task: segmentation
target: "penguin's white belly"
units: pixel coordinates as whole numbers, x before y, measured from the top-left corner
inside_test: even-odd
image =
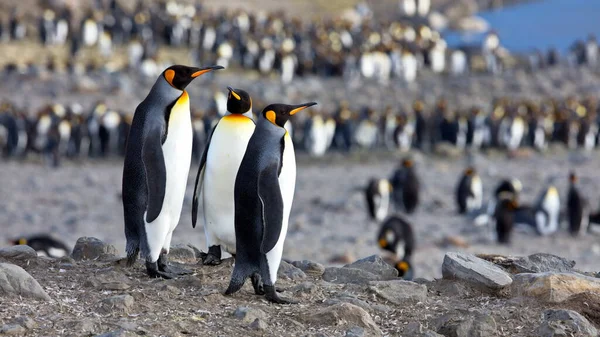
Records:
[[[296,179],[296,170],[295,153],[291,137],[287,132],[284,137],[285,141],[285,147],[282,160],[283,164],[279,178],[279,182],[283,203],[283,215],[281,231],[278,241],[272,250],[267,253],[267,261],[268,261],[270,277],[272,282],[275,282],[277,278],[277,273],[282,256],[284,242],[286,237],[291,209],[294,195]]]
[[[205,233],[207,237],[207,245],[221,245],[223,249],[234,255],[236,246],[234,218],[235,214],[234,192],[236,176],[248,145],[249,140],[253,133],[255,126],[251,119],[237,115],[228,115],[221,120],[213,134],[207,155],[202,188],[204,217],[205,223]]]
[[[172,233],[179,221],[187,184],[191,160],[193,135],[188,98],[180,98],[178,102],[173,106],[169,120],[167,137],[162,146],[166,172],[166,185],[162,208],[157,218],[152,222],[145,225],[151,261],[156,261],[162,248],[168,251]]]

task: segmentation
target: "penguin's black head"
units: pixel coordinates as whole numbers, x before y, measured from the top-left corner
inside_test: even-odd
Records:
[[[162,75],[169,84],[173,87],[180,90],[184,90],[186,87],[193,79],[213,70],[224,69],[224,67],[220,66],[213,66],[201,68],[184,66],[182,65],[173,65],[168,68],[164,71]]]
[[[230,87],[226,87],[229,91],[227,103],[227,109],[230,113],[235,114],[243,114],[251,110],[252,106],[252,100],[249,94],[245,91],[241,89],[234,89]]]
[[[10,239],[10,244],[13,245],[27,245],[28,241],[27,239],[23,237],[19,237],[19,238],[11,240]]]
[[[394,267],[398,270],[398,277],[405,279],[411,279],[413,278],[409,276],[412,275],[412,267],[410,261],[404,259],[396,263]]]
[[[297,105],[275,104],[269,105],[263,109],[262,116],[269,121],[274,124],[278,126],[283,127],[288,120],[290,116],[292,116],[296,113],[304,109],[317,104],[318,103],[312,102]]]
[[[569,175],[569,179],[570,183],[574,184],[578,182],[578,178],[575,172],[573,171],[571,171]]]

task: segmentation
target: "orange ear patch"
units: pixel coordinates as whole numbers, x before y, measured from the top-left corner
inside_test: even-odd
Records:
[[[271,122],[274,124],[276,124],[276,113],[272,110],[270,110],[265,113],[265,117]]]
[[[167,69],[164,74],[165,78],[170,85],[173,86],[173,80],[175,76],[175,71],[171,69]]]
[[[18,242],[19,244],[20,245],[25,245],[27,244],[27,240],[25,238],[21,238],[21,240],[20,238]]]
[[[396,267],[400,270],[404,272],[407,272],[409,270],[409,266],[407,262],[403,261],[399,262],[398,262]]]

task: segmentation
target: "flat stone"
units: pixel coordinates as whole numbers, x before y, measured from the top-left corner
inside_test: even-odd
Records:
[[[0,249],[0,258],[2,258],[11,261],[17,261],[30,260],[37,259],[38,256],[36,251],[32,247],[25,245],[15,245],[17,246],[12,246]]]
[[[312,282],[306,281],[294,286],[291,290],[291,292],[295,293],[306,294],[313,294],[317,291],[317,286]]]
[[[398,271],[392,266],[384,261],[379,255],[373,255],[368,257],[358,260],[350,264],[345,265],[344,268],[349,268],[362,270],[373,274],[377,276],[380,280],[389,280],[394,279],[398,277]]]
[[[570,310],[558,310],[548,309],[542,315],[542,322],[538,330],[539,336],[542,337],[560,337],[564,336],[575,337],[598,337],[598,330],[585,318],[577,312]]]
[[[124,295],[118,295],[110,297],[101,301],[100,311],[105,313],[116,312],[128,312],[131,307],[132,307],[134,303],[134,298],[130,295],[126,294]]]
[[[379,277],[369,272],[363,270],[343,267],[344,268],[336,267],[328,267],[322,276],[323,280],[333,283],[342,284],[346,284],[350,283],[357,284],[366,284],[371,281],[376,281],[381,279]]]
[[[451,312],[440,317],[434,320],[433,324],[436,328],[437,333],[445,336],[462,337],[485,336],[497,336],[497,326],[493,317],[485,314],[480,314],[473,316],[460,312]]]
[[[373,309],[371,305],[365,301],[358,299],[355,295],[347,293],[341,293],[332,298],[325,300],[324,304],[330,306],[334,305],[338,305],[342,303],[349,303],[359,307],[367,311],[369,311]]]
[[[533,274],[526,273],[514,275],[514,281],[511,287],[511,292],[513,296],[533,297],[544,302],[555,303],[559,303],[565,301],[571,296],[587,292],[600,292],[600,279],[584,276],[579,274],[565,273],[539,273]]]
[[[510,285],[513,281],[511,277],[508,273],[492,263],[477,257],[471,254],[450,252],[445,255],[442,267],[442,274],[444,279],[459,279],[477,286],[481,286],[492,289],[501,289]]]
[[[169,253],[168,255],[170,260],[182,263],[190,263],[192,264],[197,262],[196,254],[194,250],[191,246],[182,244],[178,244],[173,246],[169,249]]]
[[[293,281],[305,279],[307,277],[305,273],[300,269],[294,266],[293,265],[282,260],[279,267],[278,273],[278,277],[282,279],[291,280],[295,280]]]
[[[258,319],[266,320],[268,318],[267,314],[263,311],[257,308],[248,307],[244,306],[240,306],[234,311],[233,316],[238,319],[240,319],[244,322],[251,323]]]
[[[12,322],[19,325],[29,330],[32,329],[36,328],[38,325],[34,320],[28,317],[24,316],[19,316],[21,317],[18,317]]]
[[[529,273],[552,272],[571,272],[576,263],[572,260],[568,260],[558,256],[550,254],[541,253],[535,254],[529,256],[516,259],[513,263],[517,273]]]
[[[100,335],[96,335],[96,337],[129,337],[138,336],[134,333],[130,332],[120,329],[121,330],[117,330],[104,333]]]
[[[441,335],[435,332],[424,327],[421,323],[417,322],[411,322],[405,327],[404,331],[404,335],[414,337],[443,337],[443,335]]]
[[[369,282],[369,289],[383,299],[398,305],[402,305],[408,302],[421,302],[426,300],[427,296],[427,287],[410,281],[400,280],[394,280],[390,281],[375,281]]]
[[[37,281],[22,268],[12,264],[4,263],[0,263],[0,294],[7,295],[7,296],[14,295],[22,296],[23,297],[44,300],[50,300],[50,298]]]
[[[368,336],[381,336],[382,332],[377,326],[367,311],[355,305],[348,303],[340,303],[318,311],[309,313],[306,315],[306,319],[309,323],[322,326],[345,326],[349,328],[358,327],[365,329]]]
[[[322,276],[325,271],[325,267],[321,264],[319,263],[306,260],[301,260],[303,261],[293,261],[291,264],[303,271],[305,274],[318,277]]]
[[[77,241],[73,250],[72,255],[73,259],[78,260],[102,260],[111,259],[115,258],[118,254],[117,249],[112,245],[105,243],[97,238],[91,237],[80,237]]]
[[[254,330],[263,331],[267,329],[268,327],[267,323],[264,321],[258,318],[256,318],[250,325],[249,327]]]
[[[20,325],[16,324],[5,324],[7,325],[3,325],[0,329],[0,334],[5,335],[23,335],[26,333],[26,329]]]

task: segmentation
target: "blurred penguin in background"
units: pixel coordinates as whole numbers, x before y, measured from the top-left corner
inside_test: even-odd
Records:
[[[415,240],[412,227],[408,221],[398,215],[394,215],[389,217],[382,225],[377,238],[378,243],[380,248],[393,254],[394,258],[393,262],[395,267],[398,271],[400,279],[411,280],[414,278],[414,271],[412,267],[411,260],[412,254],[415,248]],[[398,257],[401,251],[403,254],[402,258]]]
[[[419,193],[420,185],[419,180],[414,168],[414,161],[409,158],[403,159],[400,167],[395,172],[390,180],[392,185],[393,197],[394,202],[397,207],[409,214],[413,213],[419,204]]]
[[[457,187],[456,194],[456,199],[457,201],[459,214],[471,213],[482,208],[482,198],[483,192],[481,179],[473,167],[468,167],[464,172]]]
[[[588,204],[578,187],[578,178],[575,172],[571,171],[569,175],[569,190],[567,198],[567,211],[569,227],[569,231],[571,235],[575,236],[586,233],[589,225],[589,218],[590,212]]]
[[[384,220],[387,215],[389,210],[391,189],[392,189],[390,182],[386,179],[382,179],[372,178],[369,182],[365,191],[365,194],[370,218],[378,222],[378,223]]]

